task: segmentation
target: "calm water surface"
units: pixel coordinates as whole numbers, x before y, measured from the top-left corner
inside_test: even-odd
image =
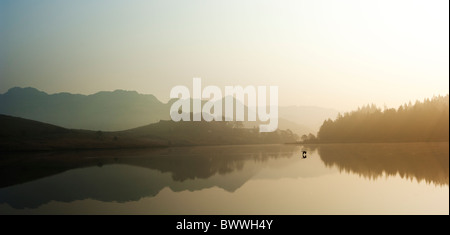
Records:
[[[299,146],[295,145],[263,145],[241,146],[185,147],[151,150],[93,151],[5,155],[0,156],[0,214],[194,214],[449,214],[449,143],[409,143],[405,144],[340,144]],[[302,158],[302,150],[307,151],[307,158]]]

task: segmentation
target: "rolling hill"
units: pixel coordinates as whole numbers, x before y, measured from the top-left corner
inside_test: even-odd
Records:
[[[1,128],[0,133],[0,151],[25,151],[50,150],[106,149],[139,148],[175,146],[212,145],[267,144],[294,142],[299,137],[290,131],[280,130],[269,133],[260,133],[256,128],[238,128],[235,122],[185,122],[163,121],[132,129],[123,131],[109,132],[62,128],[58,126],[26,119],[4,115],[0,115],[0,123],[6,128]]]

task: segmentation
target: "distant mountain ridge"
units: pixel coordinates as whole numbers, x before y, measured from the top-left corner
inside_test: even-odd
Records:
[[[170,108],[175,99],[170,100],[165,104],[150,94],[140,94],[135,91],[116,90],[112,91],[102,91],[89,95],[65,93],[48,94],[35,88],[28,87],[24,88],[15,87],[10,89],[5,93],[0,95],[0,114],[4,114],[48,123],[66,128],[111,131],[119,131],[159,122],[161,120],[170,120]],[[335,110],[316,107],[295,106],[281,107],[279,109],[279,129],[289,129],[300,135],[311,132],[315,134],[324,120],[336,117],[338,112]],[[243,124],[247,127],[258,126],[258,123],[247,122]]]
[[[0,113],[34,120],[49,123],[67,128],[101,130],[107,131],[122,130],[170,119],[169,113],[166,108],[168,105],[161,102],[155,96],[139,94],[135,91],[130,91],[118,90],[110,92],[103,91],[90,95],[83,95],[66,93],[48,94],[33,88],[16,88],[9,89],[5,94],[0,95]]]

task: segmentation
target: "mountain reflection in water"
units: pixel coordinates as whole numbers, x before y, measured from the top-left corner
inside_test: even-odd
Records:
[[[449,143],[408,143],[406,144],[336,144],[300,146],[292,145],[213,146],[207,147],[186,147],[145,150],[84,151],[2,155],[0,159],[0,205],[5,203],[16,209],[25,208],[36,208],[51,201],[72,202],[77,200],[92,199],[107,202],[121,202],[136,201],[145,197],[155,197],[165,186],[175,192],[186,191],[195,191],[218,186],[231,194],[251,180],[259,178],[279,179],[284,178],[292,178],[297,179],[330,174],[335,167],[342,173],[356,174],[374,180],[384,175],[393,176],[399,174],[402,178],[415,179],[419,182],[423,180],[436,185],[444,186],[449,184]],[[302,159],[302,150],[308,150],[308,158]],[[267,167],[271,169],[270,174],[264,171]]]
[[[217,186],[231,192],[235,191],[254,175],[259,170],[255,167],[242,172],[243,166],[247,163],[258,163],[254,165],[261,168],[271,159],[291,158],[298,146],[268,145],[257,146],[227,146],[205,147],[185,147],[150,150],[96,151],[45,153],[4,156],[0,163],[0,203],[6,203],[15,208],[34,208],[53,200],[67,202],[90,198],[103,201],[113,201],[122,202],[138,200],[143,197],[155,196],[163,187],[170,187],[173,191],[196,190]]]

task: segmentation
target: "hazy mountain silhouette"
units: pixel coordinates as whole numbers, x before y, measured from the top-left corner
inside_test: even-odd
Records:
[[[300,131],[296,132],[300,135],[312,133],[317,133],[317,132],[325,120],[332,118],[333,120],[337,116],[339,112],[334,109],[317,107],[313,106],[279,106],[279,117],[285,119],[293,123],[301,124],[301,127],[296,128],[308,128],[303,130],[303,132]]]
[[[82,95],[66,93],[51,94],[51,95],[33,88],[16,88],[11,89],[4,94],[0,95],[0,113],[34,120],[49,123],[67,128],[101,130],[105,131],[112,130],[122,130],[144,125],[162,120],[166,120],[170,119],[167,104],[162,103],[152,95],[145,95],[132,91],[117,90],[112,92],[101,92],[91,95]]]
[[[118,90],[110,92],[104,91],[89,95],[72,94],[68,93],[47,94],[34,88],[20,88],[16,87],[10,89],[4,94],[0,94],[0,113],[3,114],[34,120],[72,129],[83,129],[109,131],[116,131],[129,129],[157,122],[161,120],[170,120],[169,110],[175,99],[170,100],[167,104],[158,100],[155,96],[151,95],[140,94],[135,91],[130,91]],[[337,111],[315,107],[289,106],[291,107],[279,107],[279,129],[289,129],[299,135],[317,132],[320,125],[326,119],[336,117]],[[244,126],[249,127],[258,126],[260,122],[244,122]],[[247,108],[245,105],[245,111],[247,114]]]

